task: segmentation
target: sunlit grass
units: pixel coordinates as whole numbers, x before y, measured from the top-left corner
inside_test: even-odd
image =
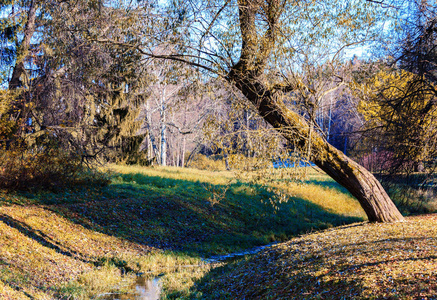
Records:
[[[112,182],[108,187],[90,186],[57,192],[21,193],[0,192],[0,294],[13,299],[45,299],[58,298],[85,299],[109,292],[119,293],[132,289],[137,273],[150,278],[159,274],[168,297],[185,297],[198,279],[211,269],[211,265],[205,264],[200,257],[239,251],[275,241],[284,241],[296,234],[362,220],[364,215],[354,199],[324,175],[311,171],[307,182],[278,179],[267,184],[259,184],[244,175],[226,171],[211,171],[165,167],[150,168],[130,166],[110,166]]]
[[[113,172],[124,174],[141,174],[152,177],[158,177],[168,179],[183,180],[185,181],[210,183],[217,185],[226,184],[235,179],[235,173],[228,171],[212,171],[189,168],[170,167],[172,166],[164,167],[157,166],[151,167],[116,165],[110,165],[104,168],[104,171],[108,169]]]
[[[336,188],[317,184],[293,182],[293,183],[284,184],[278,183],[272,183],[271,186],[275,187],[282,191],[287,195],[291,195],[293,198],[304,199],[313,204],[317,205],[330,212],[341,215],[361,218],[366,219],[366,216],[358,202],[347,193],[341,191]]]
[[[76,299],[90,299],[106,293],[118,293],[129,292],[132,285],[135,281],[136,277],[135,274],[128,274],[123,276],[121,270],[115,266],[110,264],[105,264],[98,268],[82,274],[76,280],[66,287],[72,286],[77,288],[81,287],[77,290],[81,292],[74,295]]]
[[[159,277],[162,285],[165,291],[165,295],[171,298],[189,295],[190,293],[190,289],[194,287],[195,282],[204,276],[213,266],[213,265],[206,263],[203,259],[173,252],[155,252],[140,257],[124,256],[122,257],[130,264],[136,264],[139,268],[143,277],[150,278]]]
[[[80,278],[85,281],[88,275],[92,273],[95,267],[95,261],[100,257],[117,255],[121,253],[135,253],[139,255],[147,253],[149,249],[100,233],[86,229],[44,208],[33,206],[28,207],[12,205],[0,207],[0,269],[0,280],[4,286],[2,294],[14,299],[23,299],[27,297],[39,299],[46,299],[55,298],[57,287],[63,282]],[[107,278],[103,277],[106,272],[100,272],[94,281],[107,282]],[[91,291],[95,289],[94,285],[88,287]],[[81,284],[87,286],[91,281]]]
[[[328,176],[317,168],[307,167],[305,171],[307,177],[301,180],[293,180],[289,177],[284,180],[271,181],[268,185],[284,192],[287,201],[290,197],[304,199],[329,211],[340,215],[356,217],[366,219],[366,215],[357,200],[352,197],[347,191]],[[164,167],[159,167],[149,168],[130,166],[111,165],[109,169],[115,172],[125,174],[132,174],[136,173],[163,178],[169,178],[179,180],[186,180],[195,182],[208,183],[214,185],[229,185],[236,182],[238,177],[240,181],[245,182],[251,181],[255,174],[227,171],[210,171],[186,168]],[[268,172],[273,178],[281,176],[281,170],[273,169]]]

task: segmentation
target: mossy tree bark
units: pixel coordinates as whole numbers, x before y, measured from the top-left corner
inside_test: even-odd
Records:
[[[357,198],[371,222],[391,222],[404,220],[402,216],[379,182],[371,173],[331,145],[321,136],[311,130],[310,123],[304,118],[284,105],[281,99],[283,88],[280,90],[270,86],[263,79],[267,62],[275,45],[277,22],[281,12],[281,0],[272,0],[264,1],[268,4],[263,9],[268,25],[266,30],[257,29],[256,16],[259,11],[259,1],[253,0],[238,0],[242,47],[239,61],[232,67],[226,78],[229,82],[237,87],[245,96],[251,102],[256,106],[261,116],[276,129],[289,141],[297,147],[303,149],[310,141],[311,147],[310,159],[319,167],[340,184],[349,190],[351,194]],[[294,87],[288,87],[286,89],[292,91]]]

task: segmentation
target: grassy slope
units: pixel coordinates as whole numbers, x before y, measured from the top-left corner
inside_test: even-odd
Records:
[[[233,179],[233,174],[229,172],[212,172],[197,170],[183,170],[176,168],[162,168],[150,169],[130,167],[115,167],[119,175],[114,178],[113,190],[122,197],[128,187],[129,193],[134,193],[135,197],[123,197],[130,200],[136,209],[141,208],[135,213],[148,216],[137,220],[138,227],[133,224],[124,231],[119,231],[122,236],[140,242],[135,236],[135,232],[146,230],[150,245],[161,247],[168,246],[178,250],[204,256],[233,252],[278,240],[285,240],[291,236],[317,228],[324,228],[361,220],[366,217],[358,203],[347,194],[335,188],[314,184],[289,184],[281,186],[289,196],[285,202],[263,187],[251,185]],[[113,200],[120,203],[120,196]],[[91,210],[90,219],[95,217]],[[315,179],[321,175],[314,174]]]
[[[0,206],[0,294],[11,299],[24,299],[29,298],[46,299],[55,295],[61,282],[66,282],[73,278],[77,278],[81,273],[92,271],[95,266],[94,262],[100,257],[113,257],[121,254],[146,255],[150,248],[85,229],[83,226],[77,225],[45,208],[37,206],[13,206]],[[113,280],[121,280],[119,276]]]
[[[315,229],[325,228],[361,220],[364,215],[358,204],[326,177],[314,173],[309,184],[286,183],[279,187],[292,197],[287,200],[277,198],[265,188],[236,181],[230,172],[210,172],[184,169],[164,168],[147,169],[143,168],[114,166],[113,184],[100,190],[92,187],[58,193],[21,194],[0,192],[0,294],[10,299],[45,299],[71,295],[85,299],[109,290],[122,290],[129,287],[129,276],[121,278],[120,269],[135,272],[150,272],[156,274],[179,270],[167,283],[178,278],[198,278],[209,267],[205,266],[191,271],[184,271],[178,266],[201,264],[200,257],[236,251],[277,240],[285,240],[296,234]],[[178,283],[168,289],[187,289],[193,282],[189,280],[182,285]],[[174,252],[163,253],[161,249],[170,249]],[[118,283],[127,279],[124,287]]]
[[[305,235],[274,246],[256,255],[215,270],[200,282],[196,296],[208,295],[204,299],[437,299],[437,215],[409,217],[406,222],[391,224],[356,224]]]

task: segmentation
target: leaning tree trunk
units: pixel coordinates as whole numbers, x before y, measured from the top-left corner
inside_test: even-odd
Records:
[[[237,0],[238,5],[241,37],[242,41],[240,59],[231,69],[226,78],[229,82],[237,87],[257,108],[261,116],[284,136],[288,140],[302,150],[311,142],[310,159],[336,181],[349,190],[351,194],[357,198],[371,222],[390,222],[404,220],[402,216],[379,182],[371,173],[332,146],[322,137],[311,130],[310,124],[301,116],[284,105],[281,99],[281,92],[276,92],[274,88],[268,87],[262,79],[268,64],[269,59],[275,46],[280,17],[283,10],[283,1],[277,0],[258,1],[253,0]],[[258,22],[256,17],[262,13],[268,27],[262,27],[262,23]],[[288,89],[294,89],[288,85]]]
[[[311,130],[310,124],[300,115],[286,107],[281,99],[281,90],[293,91],[293,87],[288,84],[276,89],[265,84],[266,80],[262,80],[268,65],[269,59],[275,47],[277,31],[280,26],[279,20],[284,8],[285,1],[277,0],[258,1],[254,0],[237,0],[241,37],[240,59],[230,70],[225,78],[231,84],[238,88],[249,101],[253,103],[262,117],[282,134],[291,143],[302,150],[311,142],[310,159],[319,167],[340,184],[349,190],[351,194],[357,198],[371,222],[387,222],[402,221],[403,217],[398,210],[377,179],[368,171],[328,143],[323,137]],[[156,56],[155,57],[186,61],[175,56]],[[204,67],[211,72],[209,67]]]
[[[313,131],[309,142],[310,125],[304,118],[284,105],[279,95],[270,89],[260,80],[249,75],[249,72],[241,72],[240,68],[242,64],[237,64],[228,75],[227,80],[238,88],[246,97],[251,102],[256,106],[261,116],[274,127],[288,140],[302,149],[311,141],[311,150],[310,159],[313,162],[336,181],[347,189],[358,200],[371,222],[390,222],[403,220],[403,217],[398,210],[379,182],[371,173],[338,150],[327,142],[323,137]]]

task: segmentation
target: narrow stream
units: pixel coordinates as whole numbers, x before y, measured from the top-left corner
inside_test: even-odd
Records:
[[[106,300],[159,300],[162,289],[161,277],[157,277],[150,279],[145,279],[147,277],[139,276],[136,281],[135,286],[135,293],[122,294],[112,293],[104,294],[100,295],[95,299]],[[254,254],[262,250],[275,244],[275,243],[261,246],[244,251],[240,252],[227,254],[225,255],[213,256],[207,259],[204,259],[205,262],[210,263],[214,263],[226,261],[226,260],[246,255]]]
[[[266,248],[270,247],[278,243],[271,243],[271,244],[260,246],[250,249],[240,252],[232,253],[224,255],[213,256],[204,260],[209,263],[212,263],[225,261],[229,259],[247,255],[255,254]]]
[[[161,293],[162,285],[160,281],[160,278],[158,277],[151,279],[147,279],[143,277],[138,277],[135,288],[136,288],[137,298],[137,299],[146,300],[152,300],[159,299],[159,297]]]
[[[97,299],[106,300],[159,300],[162,288],[162,285],[160,281],[160,277],[149,279],[139,276],[136,281],[135,286],[135,293],[127,293],[123,294],[113,293],[103,294],[98,296]]]

